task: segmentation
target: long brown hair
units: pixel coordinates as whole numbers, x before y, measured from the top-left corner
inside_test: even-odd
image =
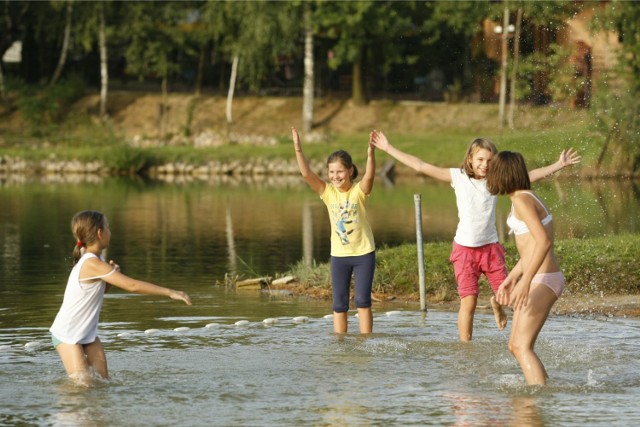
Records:
[[[502,151],[493,158],[486,179],[487,190],[493,195],[501,194],[499,195],[509,194],[519,190],[527,190],[531,189],[531,183],[524,158],[519,152]]]
[[[472,157],[477,151],[481,149],[485,149],[491,152],[495,155],[499,152],[498,151],[495,145],[491,140],[484,138],[477,138],[472,141],[467,150],[463,161],[460,167],[466,174],[468,177],[475,178],[472,166]]]
[[[73,252],[73,265],[75,265],[81,257],[87,245],[94,243],[98,238],[98,230],[104,229],[106,224],[106,216],[100,212],[96,211],[86,210],[75,214],[71,221],[71,230],[76,242]]]

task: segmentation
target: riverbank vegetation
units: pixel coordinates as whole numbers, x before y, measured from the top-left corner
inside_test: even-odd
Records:
[[[636,295],[640,293],[640,265],[637,261],[637,255],[640,251],[640,235],[620,235],[595,238],[556,240],[555,251],[567,280],[565,294],[571,296],[589,296]],[[404,244],[397,247],[382,247],[377,252],[376,272],[372,291],[383,299],[390,296],[413,300],[419,299],[418,258],[415,244]],[[425,285],[427,298],[433,302],[449,302],[457,299],[456,283],[449,259],[451,248],[451,242],[432,242],[424,244]],[[307,266],[301,261],[286,273],[296,276],[308,294],[317,294],[324,290],[329,294],[331,288],[330,279],[330,268],[328,263]],[[512,268],[517,260],[517,251],[513,242],[509,240],[505,245],[508,268]],[[481,282],[481,296],[490,296],[490,288],[484,277]]]
[[[9,2],[1,13],[0,80],[0,156],[40,160],[45,156],[78,161],[100,161],[109,172],[143,174],[161,164],[201,162],[229,158],[240,162],[248,157],[289,158],[287,128],[294,124],[304,132],[305,140],[326,141],[347,148],[374,127],[421,143],[413,153],[420,156],[443,150],[446,164],[457,150],[449,141],[465,144],[479,134],[524,152],[533,164],[550,160],[544,148],[572,145],[583,154],[586,166],[602,175],[631,176],[640,169],[638,114],[638,20],[639,9],[630,2],[518,2],[511,4],[487,2],[254,2],[210,1],[178,2]],[[571,107],[575,115],[564,113],[559,136],[546,118]],[[526,120],[538,114],[536,130]],[[502,27],[515,29],[511,36]],[[251,123],[246,116],[260,117]],[[531,142],[520,147],[519,139]],[[480,115],[469,114],[469,106]]]

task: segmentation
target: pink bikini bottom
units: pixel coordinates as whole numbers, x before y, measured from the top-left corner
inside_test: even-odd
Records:
[[[547,273],[542,273],[536,274],[533,278],[531,283],[539,283],[544,285],[548,287],[555,293],[558,298],[560,297],[565,287],[565,278],[562,272],[560,270],[559,272]]]

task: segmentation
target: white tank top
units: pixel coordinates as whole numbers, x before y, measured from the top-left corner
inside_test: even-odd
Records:
[[[80,282],[79,277],[82,266],[86,260],[97,256],[91,253],[85,253],[73,268],[69,276],[63,299],[62,305],[50,329],[51,333],[62,342],[68,344],[88,344],[94,342],[97,336],[99,317],[106,286],[103,278],[113,273],[115,269],[103,276],[88,278]],[[95,280],[88,284],[87,280]]]

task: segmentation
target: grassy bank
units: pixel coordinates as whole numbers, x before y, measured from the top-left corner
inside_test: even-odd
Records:
[[[640,293],[640,265],[637,261],[637,255],[640,251],[640,235],[622,235],[587,239],[572,239],[556,241],[555,251],[567,280],[565,294],[575,296],[636,294]],[[374,292],[411,299],[418,298],[419,283],[416,244],[405,244],[394,248],[380,248],[377,253],[377,265],[373,287]],[[456,285],[451,264],[448,259],[451,249],[451,243],[426,243],[424,247],[426,292],[429,299],[436,302],[456,300],[457,296]],[[289,273],[299,278],[300,283],[311,292],[315,289],[330,289],[330,271],[328,263],[309,267],[299,262]],[[513,242],[506,242],[505,246],[507,257],[507,264],[510,269],[517,262],[517,252]],[[481,287],[482,295],[490,296],[490,286],[483,280]]]
[[[42,160],[54,156],[59,160],[101,161],[113,172],[143,172],[150,167],[171,163],[201,165],[214,161],[261,159],[292,159],[289,126],[301,126],[301,98],[239,98],[234,101],[234,125],[228,130],[224,114],[224,98],[171,95],[168,112],[161,127],[157,115],[159,96],[145,94],[113,93],[110,119],[105,123],[96,120],[92,114],[97,100],[87,96],[66,111],[64,122],[47,129],[34,128],[22,119],[19,111],[0,117],[0,155],[18,157],[27,160]],[[383,130],[397,147],[437,165],[458,166],[470,140],[479,136],[490,138],[502,149],[516,150],[524,153],[530,167],[536,167],[556,160],[561,149],[572,146],[583,155],[583,163],[576,171],[590,171],[605,139],[590,130],[590,118],[587,111],[548,107],[519,107],[516,117],[516,130],[498,128],[498,106],[490,104],[413,103],[398,101],[373,101],[362,107],[353,105],[344,100],[319,99],[316,106],[316,122],[312,135],[303,135],[305,152],[309,158],[324,159],[332,151],[341,148],[350,151],[357,165],[364,165],[368,132],[373,128]],[[195,148],[194,139],[210,131],[224,140],[229,130],[235,135],[235,142]],[[379,154],[380,162],[388,158],[385,154]]]

